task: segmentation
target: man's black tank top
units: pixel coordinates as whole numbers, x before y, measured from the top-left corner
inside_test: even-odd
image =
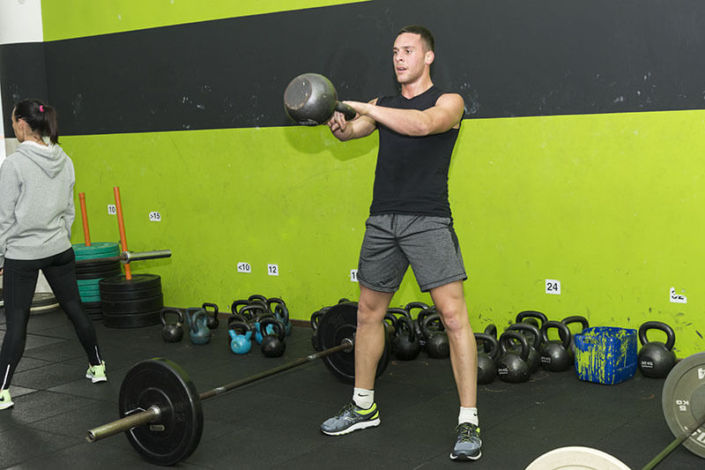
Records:
[[[420,137],[402,135],[378,123],[379,137],[379,148],[370,215],[394,213],[446,217],[450,217],[451,213],[448,198],[448,174],[451,156],[460,129],[451,129],[443,133]],[[378,98],[377,105],[394,108],[424,110],[434,106],[437,100],[444,92],[433,86],[425,92],[411,99],[400,96]]]

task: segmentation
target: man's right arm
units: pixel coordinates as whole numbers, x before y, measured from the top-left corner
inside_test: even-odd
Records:
[[[336,138],[341,141],[345,141],[364,137],[370,135],[376,128],[376,123],[371,117],[358,115],[354,120],[347,121],[342,113],[336,111],[327,124]],[[376,104],[376,98],[369,103]]]

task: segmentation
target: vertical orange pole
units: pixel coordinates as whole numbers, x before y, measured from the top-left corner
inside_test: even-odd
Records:
[[[88,223],[87,218],[86,204],[85,197],[85,193],[81,192],[79,196],[82,218],[82,223],[83,227],[84,235],[85,246],[91,246],[90,236]]]
[[[116,206],[117,216],[118,220],[120,237],[121,243],[121,251],[124,252],[128,250],[127,245],[124,223],[122,210],[120,196],[119,187],[113,187]],[[126,263],[124,266],[125,270],[125,274],[126,280],[132,280],[130,265]]]

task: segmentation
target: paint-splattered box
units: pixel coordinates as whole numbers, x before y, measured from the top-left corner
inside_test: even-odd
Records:
[[[633,329],[627,329],[615,327],[592,327],[575,336],[575,367],[580,380],[604,384],[615,384],[625,381],[633,376],[637,368],[637,331]]]

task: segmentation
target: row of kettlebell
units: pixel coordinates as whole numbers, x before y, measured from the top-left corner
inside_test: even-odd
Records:
[[[228,320],[229,343],[231,351],[236,354],[246,354],[251,350],[253,340],[259,345],[263,354],[268,357],[280,357],[284,353],[286,346],[285,340],[286,336],[291,334],[291,323],[289,317],[289,311],[284,301],[280,298],[269,298],[255,293],[247,299],[235,300],[231,306],[231,314]]]
[[[435,309],[422,302],[412,302],[401,308],[389,308],[384,317],[384,323],[386,335],[391,347],[392,354],[399,360],[414,360],[422,350],[426,351],[430,358],[448,358],[450,353],[449,343],[440,315]],[[315,350],[320,351],[321,347],[318,337],[318,325],[321,317],[332,307],[328,306],[315,311],[311,316],[310,322],[312,329],[312,345]],[[346,298],[341,298],[338,303],[352,302]],[[415,319],[411,313],[419,309]]]
[[[184,323],[186,325],[191,343],[200,345],[209,343],[211,336],[211,330],[218,328],[219,324],[218,315],[218,305],[206,302],[200,307],[196,307],[183,309],[169,308],[163,309],[160,315],[162,324],[161,336],[164,341],[170,343],[180,342],[184,335]]]

